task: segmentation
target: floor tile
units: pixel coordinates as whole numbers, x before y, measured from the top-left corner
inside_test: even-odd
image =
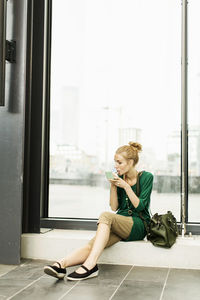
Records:
[[[24,264],[25,263],[29,263],[27,262],[32,261],[32,259],[22,258],[20,260],[20,265]],[[43,261],[44,261],[44,260],[43,259]]]
[[[140,267],[134,266],[126,279],[128,280],[145,281],[151,281],[164,283],[166,279],[167,274],[169,269],[167,268],[162,268],[144,267]]]
[[[115,295],[113,296],[112,300],[120,300],[124,299],[129,300],[158,300],[160,299],[161,291],[162,293],[163,284],[159,282],[141,281],[125,280],[117,291]]]
[[[98,277],[93,278],[86,280],[80,282],[80,284],[88,283],[91,284],[102,285],[102,286],[106,284],[107,285],[118,286],[130,270],[131,270],[132,266],[128,265],[119,265],[103,264],[99,264],[98,266],[99,270],[99,274]]]
[[[59,280],[55,278],[51,277],[42,277],[42,278],[26,289],[11,299],[16,300],[22,300],[20,299],[27,300],[41,300],[39,299],[46,300],[57,300],[75,285],[75,282],[71,282],[63,280]]]
[[[174,300],[199,300],[200,298],[200,270],[195,270],[175,269],[171,269],[169,275],[164,291],[162,300],[169,300],[167,299]]]
[[[43,266],[44,266],[46,262],[42,261],[23,260],[21,264],[19,266],[15,266],[14,269],[10,269],[9,272],[5,273],[0,278],[0,294],[2,298],[4,296],[9,297],[13,295],[27,286],[32,283],[39,278],[43,276],[45,277],[44,273],[43,272]]]
[[[163,268],[135,267],[124,265],[99,264],[99,276],[95,278],[90,279],[79,282],[67,281],[67,279],[59,280],[53,277],[49,276],[43,272],[43,267],[48,264],[52,264],[52,261],[34,260],[29,259],[27,260],[22,260],[20,266],[14,266],[0,265],[0,300],[5,300],[12,295],[14,300],[59,300],[63,299],[102,300],[111,300],[110,297],[115,300],[134,300],[155,300],[160,298],[169,269]],[[165,288],[162,295],[162,300],[200,300],[200,270],[170,269]],[[71,267],[66,269],[68,274],[74,271],[78,267]]]
[[[17,278],[21,280],[23,279],[27,280],[25,279],[35,280],[43,275],[43,270],[41,266],[28,264],[21,264],[23,265],[18,266],[13,270],[0,277],[0,279],[13,279],[13,280]]]
[[[46,261],[37,259],[37,260],[30,259],[24,262],[26,263],[24,264],[29,265],[35,265],[43,267],[46,265],[51,265],[56,261]]]
[[[16,278],[14,279],[1,279],[0,277],[0,292],[1,296],[11,297],[9,296],[11,296],[20,290],[25,287],[32,282],[34,281],[30,280],[21,280]]]
[[[91,284],[86,283],[82,285],[80,283],[72,289],[69,293],[62,298],[62,300],[73,300],[77,299],[82,300],[108,300],[114,292],[116,289],[116,287],[115,286],[105,285],[105,284],[100,287],[99,285]]]
[[[17,267],[16,265],[4,265],[0,264],[0,277],[5,274],[9,272],[10,271],[11,271]]]

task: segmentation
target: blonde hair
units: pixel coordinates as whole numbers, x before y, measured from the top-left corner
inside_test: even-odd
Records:
[[[125,145],[120,147],[116,150],[116,154],[119,154],[124,153],[124,158],[128,160],[129,159],[133,159],[134,164],[133,162],[134,167],[138,162],[139,161],[139,157],[138,153],[142,151],[142,145],[136,142],[128,142],[129,145]]]

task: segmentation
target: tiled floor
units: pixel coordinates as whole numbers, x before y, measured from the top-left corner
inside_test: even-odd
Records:
[[[152,268],[121,265],[109,265],[103,264],[99,265],[100,272],[98,277],[79,282],[72,282],[65,280],[58,280],[43,273],[43,266],[50,262],[34,260],[25,260],[18,266],[10,266],[0,265],[0,300],[11,299],[19,300],[23,299],[32,300],[55,300],[67,299],[77,300],[122,300],[140,300],[162,300],[200,300],[200,270],[169,269],[167,268]],[[75,267],[67,269],[70,273]]]

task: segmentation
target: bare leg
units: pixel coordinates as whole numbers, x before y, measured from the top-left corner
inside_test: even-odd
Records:
[[[105,247],[108,241],[110,233],[110,227],[106,224],[102,223],[99,223],[97,231],[96,236],[92,249],[84,262],[84,266],[86,266],[89,270],[93,268],[96,264],[98,259]],[[86,272],[85,271],[83,268],[79,268],[76,272],[81,274],[82,273]]]
[[[59,264],[60,262],[62,268],[66,268],[72,266],[78,265],[83,263],[87,258],[91,250],[91,248],[90,244],[86,244],[86,245],[74,251],[66,257],[59,261]],[[56,262],[54,265],[58,266]]]

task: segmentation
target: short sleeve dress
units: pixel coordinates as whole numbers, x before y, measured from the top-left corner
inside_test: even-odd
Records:
[[[124,241],[128,241],[143,240],[147,233],[143,222],[139,216],[140,212],[145,220],[146,220],[147,224],[150,222],[150,216],[149,212],[150,198],[152,190],[153,184],[153,174],[149,172],[145,171],[144,170],[142,174],[140,177],[140,191],[139,200],[140,200],[139,204],[136,209],[130,200],[131,199],[128,199],[129,203],[129,206],[133,213],[132,215],[133,221],[133,226],[130,234],[127,240]],[[118,209],[117,214],[130,217],[128,214],[128,209],[127,205],[126,200],[127,195],[124,189],[122,188],[117,187],[117,192],[119,205]],[[136,184],[130,187],[136,195]]]

